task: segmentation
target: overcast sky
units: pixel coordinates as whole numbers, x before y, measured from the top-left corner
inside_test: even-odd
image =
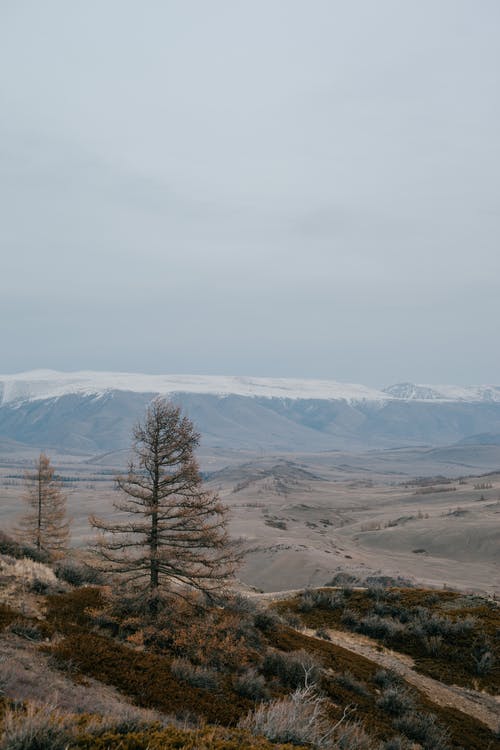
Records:
[[[496,0],[217,0],[0,0],[0,373],[36,368],[129,370],[157,373],[238,374],[328,378],[377,385],[405,381],[500,384],[500,5]]]

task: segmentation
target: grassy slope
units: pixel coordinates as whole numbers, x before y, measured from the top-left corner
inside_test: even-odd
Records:
[[[381,612],[383,616],[398,623],[403,613],[416,612],[418,608],[425,608],[424,617],[435,616],[456,621],[474,618],[474,627],[468,632],[445,635],[434,654],[429,654],[424,642],[407,630],[388,637],[361,630],[382,643],[413,658],[416,670],[448,684],[455,684],[474,689],[485,690],[495,695],[500,694],[500,608],[494,603],[478,597],[467,597],[456,592],[414,589],[398,589],[385,593],[379,593],[377,600],[366,591],[352,590],[344,599],[344,604],[333,609],[328,606],[315,606],[309,611],[302,611],[300,596],[288,601],[282,601],[275,605],[279,612],[289,610],[299,615],[304,624],[311,628],[330,628],[355,632],[358,626],[345,617],[347,610],[355,616],[353,620],[360,621],[365,617]],[[486,643],[494,655],[495,662],[488,674],[478,674],[472,652]]]
[[[181,682],[172,674],[171,666],[173,655],[166,650],[162,653],[148,653],[95,630],[89,611],[102,605],[101,591],[96,588],[82,588],[45,598],[47,606],[45,619],[37,624],[43,635],[57,636],[48,648],[62,669],[71,669],[74,679],[84,679],[87,675],[116,687],[139,705],[154,708],[182,717],[201,717],[207,721],[231,727],[254,705],[252,701],[237,694],[232,687],[231,675],[222,675],[217,691],[210,691]],[[356,705],[354,717],[363,721],[370,734],[375,738],[386,739],[396,734],[391,717],[377,706],[380,690],[373,679],[380,667],[367,659],[322,640],[310,638],[286,626],[267,627],[263,635],[269,647],[285,652],[303,649],[318,658],[326,669],[320,686],[331,700],[330,710],[333,718],[340,716],[343,705]],[[232,750],[236,748],[271,748],[277,745],[228,729],[205,728],[203,736],[172,729],[135,733],[126,740],[122,737],[108,737],[102,747],[136,750],[163,748],[206,748],[210,750]],[[451,748],[473,750],[500,750],[500,742],[479,722],[451,708],[440,708],[412,688],[418,710],[433,713],[451,732]],[[7,627],[14,618],[23,619],[3,606],[0,610],[0,625]],[[306,613],[316,625],[324,624],[330,613],[318,610]],[[100,747],[83,732],[77,746],[84,750]],[[404,601],[408,606],[420,600],[415,593],[410,593]],[[355,679],[353,683],[339,681],[338,676],[347,672]],[[359,605],[368,607],[368,603],[359,596]],[[285,606],[297,608],[297,602],[288,602]],[[452,600],[447,594],[442,605]],[[358,601],[353,593],[352,606]],[[34,621],[26,619],[31,626]]]
[[[320,657],[324,666],[339,674],[348,672],[365,688],[366,695],[345,687],[333,678],[325,680],[323,687],[331,699],[338,705],[356,704],[356,717],[363,720],[368,731],[381,739],[389,737],[394,733],[390,717],[377,707],[377,701],[380,692],[374,681],[374,676],[380,669],[377,665],[365,658],[326,641],[309,637],[289,628],[284,628],[275,633],[272,638],[272,644],[283,650],[294,650],[302,648]],[[500,741],[493,738],[489,729],[474,719],[452,708],[443,708],[433,703],[425,696],[412,688],[419,710],[431,712],[450,730],[453,748],[466,748],[468,750],[500,749]]]

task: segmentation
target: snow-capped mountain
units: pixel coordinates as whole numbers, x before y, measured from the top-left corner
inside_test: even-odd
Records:
[[[500,386],[438,386],[401,383],[382,390],[337,381],[223,376],[159,375],[83,371],[71,373],[41,370],[0,377],[0,439],[48,449],[61,449],[90,454],[129,447],[131,427],[139,419],[153,396],[159,394],[171,397],[183,406],[203,436],[203,445],[209,448],[266,452],[311,451],[376,448],[419,444],[444,445],[479,436],[500,435]]]
[[[85,371],[67,373],[50,370],[36,370],[12,375],[0,375],[0,404],[61,397],[67,395],[100,396],[113,391],[122,391],[134,393],[150,393],[166,395],[176,393],[209,394],[219,396],[229,396],[338,401],[353,403],[371,402],[384,403],[392,399],[417,401],[500,402],[500,386],[419,385],[411,383],[399,383],[380,390],[358,384],[342,383],[332,380],[253,377],[245,376],[160,375],[133,373]]]
[[[433,401],[450,401],[475,403],[478,402],[500,402],[500,386],[487,385],[481,386],[430,385],[418,385],[411,383],[399,383],[388,387],[384,389],[384,393],[394,398],[408,400]]]
[[[383,401],[388,398],[383,392],[361,385],[339,383],[332,380],[317,380],[231,376],[159,375],[87,371],[68,373],[46,370],[38,370],[14,375],[0,375],[0,404],[30,400],[52,398],[70,394],[89,395],[100,395],[116,390],[137,393],[152,393],[166,395],[173,393],[192,393],[224,396],[233,395],[247,397],[341,400],[352,402],[361,401]]]

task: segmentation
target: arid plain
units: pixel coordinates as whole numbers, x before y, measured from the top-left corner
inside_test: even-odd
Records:
[[[500,464],[500,446],[469,446],[436,449],[420,448],[352,453],[335,452],[265,456],[237,453],[200,452],[200,460],[208,488],[217,491],[230,510],[230,532],[242,540],[247,554],[239,575],[242,585],[267,592],[323,585],[342,572],[363,579],[369,576],[389,575],[435,586],[480,591],[500,597],[500,472],[493,473]],[[53,455],[53,462],[65,482],[74,545],[83,548],[93,540],[87,518],[92,512],[108,517],[115,497],[114,476],[126,462],[123,453],[85,459],[66,455]],[[15,527],[16,518],[22,511],[23,474],[33,457],[12,453],[0,463],[0,526],[7,531]]]

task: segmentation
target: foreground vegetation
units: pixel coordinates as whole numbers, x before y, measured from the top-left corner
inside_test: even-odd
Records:
[[[144,601],[103,585],[92,570],[74,561],[58,561],[52,568],[26,557],[32,551],[0,536],[0,563],[3,571],[0,613],[0,639],[11,648],[27,648],[47,661],[47,684],[54,673],[90,691],[103,684],[117,690],[126,707],[118,713],[61,710],[54,696],[46,695],[51,705],[22,694],[24,675],[3,674],[0,661],[0,747],[4,750],[83,749],[148,750],[179,748],[206,750],[313,748],[328,750],[499,750],[500,739],[483,723],[451,707],[441,708],[395,674],[382,670],[376,663],[319,637],[311,637],[297,629],[297,617],[315,628],[337,627],[336,618],[347,610],[368,616],[373,607],[397,603],[417,617],[423,607],[454,622],[469,616],[467,607],[476,608],[474,629],[480,621],[493,627],[496,612],[486,603],[445,592],[429,593],[402,589],[372,592],[321,590],[304,594],[270,611],[237,594],[228,594],[214,602],[187,593],[181,598],[164,598],[153,613]],[[349,602],[349,607],[332,607],[333,595]],[[484,677],[494,679],[496,666]]]
[[[290,611],[299,616],[302,624],[320,631],[330,628],[363,634],[392,649],[411,656],[418,671],[448,684],[460,685],[473,689],[486,691],[497,696],[500,692],[500,608],[497,603],[475,595],[463,595],[457,592],[416,589],[374,587],[358,590],[346,586],[339,590],[323,589],[305,592],[292,600],[275,605],[279,612]]]

